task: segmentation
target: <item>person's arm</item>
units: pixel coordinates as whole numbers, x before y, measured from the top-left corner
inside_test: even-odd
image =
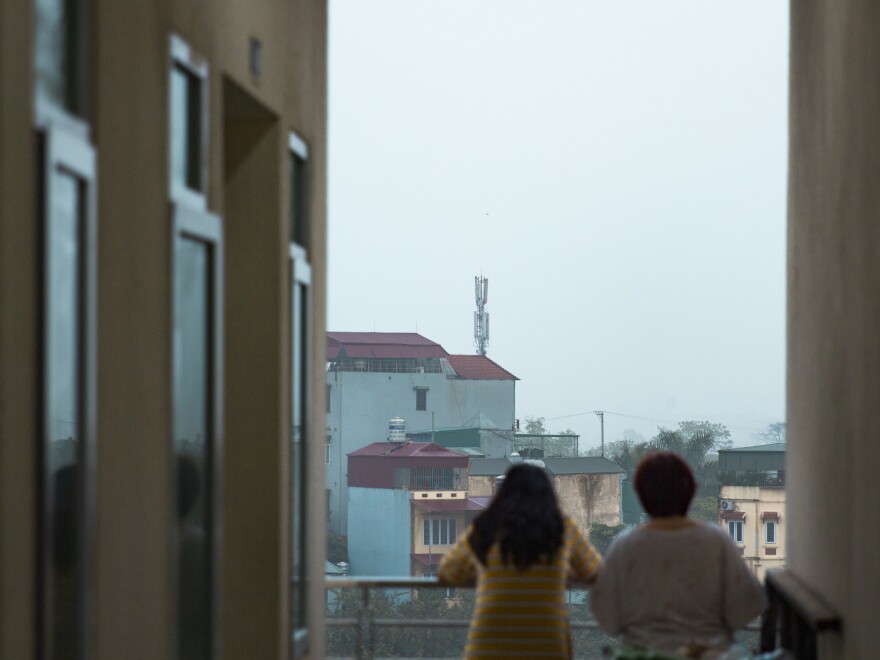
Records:
[[[475,584],[477,576],[477,560],[470,548],[468,541],[469,532],[466,532],[444,556],[438,570],[438,579],[442,584],[461,586],[467,586]]]
[[[592,583],[596,580],[602,569],[603,564],[601,556],[589,542],[577,524],[569,518],[566,524],[566,543],[569,549],[569,575],[570,579]]]
[[[768,604],[767,598],[762,586],[755,576],[745,563],[739,553],[737,548],[730,538],[724,535],[723,539],[723,620],[730,630],[740,629],[763,612]]]

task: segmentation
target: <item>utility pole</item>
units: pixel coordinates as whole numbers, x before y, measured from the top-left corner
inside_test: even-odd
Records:
[[[604,411],[594,411],[596,415],[600,418],[601,430],[601,444],[600,455],[604,458]]]

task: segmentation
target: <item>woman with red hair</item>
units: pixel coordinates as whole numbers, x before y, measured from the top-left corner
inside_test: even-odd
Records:
[[[720,526],[687,518],[687,512],[697,486],[693,473],[685,461],[674,452],[663,451],[649,454],[639,464],[634,475],[634,485],[649,521],[615,540],[608,552],[605,567],[592,591],[592,609],[601,627],[610,636],[619,636],[626,647],[697,657],[705,651],[725,648],[733,642],[733,632],[759,615],[766,608],[766,599],[760,584],[744,563],[738,549]]]

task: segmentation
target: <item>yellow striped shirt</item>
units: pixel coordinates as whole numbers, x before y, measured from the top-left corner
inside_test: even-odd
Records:
[[[565,596],[567,579],[593,581],[601,565],[601,558],[569,516],[564,515],[564,540],[556,558],[548,564],[536,564],[523,571],[502,562],[499,545],[495,544],[488,552],[486,567],[479,563],[467,540],[469,530],[444,557],[438,572],[439,579],[449,584],[466,585],[476,583],[477,587],[475,607],[468,634],[464,657],[469,659],[511,657],[571,658],[571,645]]]

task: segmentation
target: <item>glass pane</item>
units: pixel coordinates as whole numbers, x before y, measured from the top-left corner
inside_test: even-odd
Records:
[[[211,408],[209,373],[212,348],[210,333],[210,276],[211,260],[208,245],[181,237],[177,242],[175,258],[174,385],[174,437],[176,460],[178,540],[178,649],[180,658],[210,658],[211,580],[211,547],[209,542],[212,523],[210,513],[211,493],[210,466],[211,426],[209,421]]]
[[[52,178],[50,194],[51,204],[47,229],[48,241],[46,333],[47,346],[46,389],[48,500],[49,525],[47,550],[49,566],[45,572],[46,620],[48,643],[47,656],[54,658],[79,658],[82,653],[82,564],[80,553],[82,499],[79,481],[81,428],[80,299],[80,229],[83,206],[83,187],[78,179],[59,170]]]
[[[291,450],[292,472],[291,476],[292,546],[292,619],[294,629],[302,628],[306,626],[304,542],[305,488],[304,452],[303,446],[304,430],[304,405],[306,374],[305,354],[306,300],[304,287],[295,281],[293,287],[291,328],[292,332],[291,359],[292,389],[292,425]]]
[[[305,161],[294,154],[290,154],[290,163],[291,178],[290,185],[290,222],[291,240],[298,245],[305,246],[307,241],[306,202]]]
[[[195,191],[201,191],[202,186],[201,177],[201,86],[200,79],[179,65],[174,65],[171,72],[170,91],[170,164],[172,181]]]
[[[45,99],[62,108],[69,109],[70,85],[72,58],[71,20],[74,3],[70,0],[35,0],[35,47],[34,60],[37,96]]]

